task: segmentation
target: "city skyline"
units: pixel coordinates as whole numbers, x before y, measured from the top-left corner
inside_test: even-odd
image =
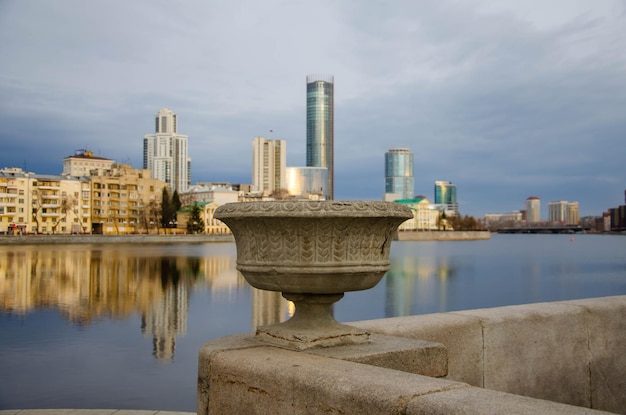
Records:
[[[88,8],[76,0],[60,0],[31,7],[20,1],[6,1],[0,7],[0,39],[4,40],[0,74],[0,147],[0,167],[17,167],[44,174],[58,174],[62,169],[59,161],[77,149],[91,149],[95,155],[140,167],[142,163],[141,137],[151,129],[155,108],[170,107],[183,118],[194,168],[191,182],[208,181],[250,182],[250,157],[242,153],[253,137],[271,133],[290,142],[286,165],[301,166],[306,155],[306,101],[303,78],[317,71],[334,75],[334,199],[379,200],[384,186],[382,155],[390,147],[411,148],[415,155],[415,193],[430,195],[433,181],[444,177],[458,186],[461,213],[479,217],[487,213],[520,210],[529,194],[545,200],[579,200],[581,217],[598,214],[623,202],[626,112],[626,9],[622,1],[590,0],[510,3],[485,0],[427,2],[399,1],[388,7],[349,0],[339,3],[322,0],[311,10],[302,3],[283,8],[279,2],[210,3],[191,1],[185,8],[146,2],[94,4]],[[325,31],[318,31],[318,21],[324,21]]]

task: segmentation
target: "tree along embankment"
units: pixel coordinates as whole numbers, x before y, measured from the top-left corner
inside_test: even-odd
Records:
[[[103,244],[107,243],[128,244],[180,243],[195,243],[218,242],[234,242],[233,235],[218,235],[190,234],[188,235],[28,235],[0,236],[0,245],[24,245],[47,244]]]

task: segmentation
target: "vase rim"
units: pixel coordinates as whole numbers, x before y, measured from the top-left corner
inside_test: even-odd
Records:
[[[381,217],[392,217],[409,219],[413,216],[411,211],[407,207],[394,202],[349,200],[345,201],[336,200],[328,201],[288,201],[260,201],[227,203],[218,207],[215,212],[214,217],[218,219],[228,218],[257,217]]]

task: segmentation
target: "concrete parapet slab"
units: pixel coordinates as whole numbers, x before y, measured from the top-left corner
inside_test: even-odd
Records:
[[[198,415],[234,413],[261,414],[311,414],[330,413],[402,414],[407,403],[416,396],[457,388],[470,387],[464,384],[351,362],[272,347],[255,348],[235,350],[214,354],[210,360],[209,389],[208,401],[198,408]]]
[[[372,334],[370,338],[371,342],[367,344],[350,345],[327,348],[310,349],[305,352],[311,354],[392,369],[432,377],[443,377],[447,375],[447,353],[445,347],[439,343],[376,334]]]
[[[416,397],[409,402],[403,414],[408,415],[500,415],[504,414],[511,415],[607,415],[611,413],[569,405],[496,391],[472,387],[467,388],[458,388],[431,394],[423,395]]]
[[[463,383],[439,379],[306,353],[267,346],[226,351],[213,354],[209,363],[211,369],[208,380],[210,386],[208,400],[198,407],[198,415],[242,413],[249,414],[318,414],[322,413],[349,414],[461,415],[517,414],[522,415],[578,415],[607,414],[599,411],[473,387]]]
[[[483,364],[484,388],[586,407],[591,407],[588,356],[588,314],[583,308],[564,302],[535,304],[528,306],[515,306],[465,311],[454,314],[479,318],[483,327]]]
[[[391,318],[358,322],[349,324],[368,330],[373,333],[378,333],[406,338],[424,340],[443,344],[447,350],[448,360],[448,372],[447,379],[463,382],[479,387],[483,387],[483,376],[482,372],[483,364],[482,358],[483,342],[481,322],[479,318],[448,313]]]
[[[308,349],[299,353],[308,353],[329,358],[355,362],[433,377],[444,377],[447,373],[447,355],[445,347],[439,343],[373,334],[370,343],[364,344]],[[256,348],[266,348],[271,346],[258,337],[250,335],[234,335],[217,339],[203,345],[199,353],[198,368],[197,397],[200,408],[209,398],[211,385],[209,381],[212,368],[211,362],[214,357],[221,353],[237,350]]]
[[[597,298],[572,301],[571,304],[584,308],[588,313],[588,346],[592,407],[608,411],[626,414],[626,296],[617,296],[615,297]]]

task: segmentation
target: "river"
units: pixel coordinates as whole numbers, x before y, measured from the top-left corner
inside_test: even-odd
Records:
[[[13,245],[0,246],[0,409],[31,408],[111,408],[195,411],[197,353],[204,342],[226,335],[252,332],[256,326],[287,319],[294,309],[277,293],[253,290],[235,269],[235,244],[215,243],[142,244]],[[348,293],[335,305],[335,318],[344,322],[468,309],[626,294],[626,236],[612,235],[496,235],[485,241],[433,242],[393,242],[391,252],[392,268],[378,285],[369,291]]]

